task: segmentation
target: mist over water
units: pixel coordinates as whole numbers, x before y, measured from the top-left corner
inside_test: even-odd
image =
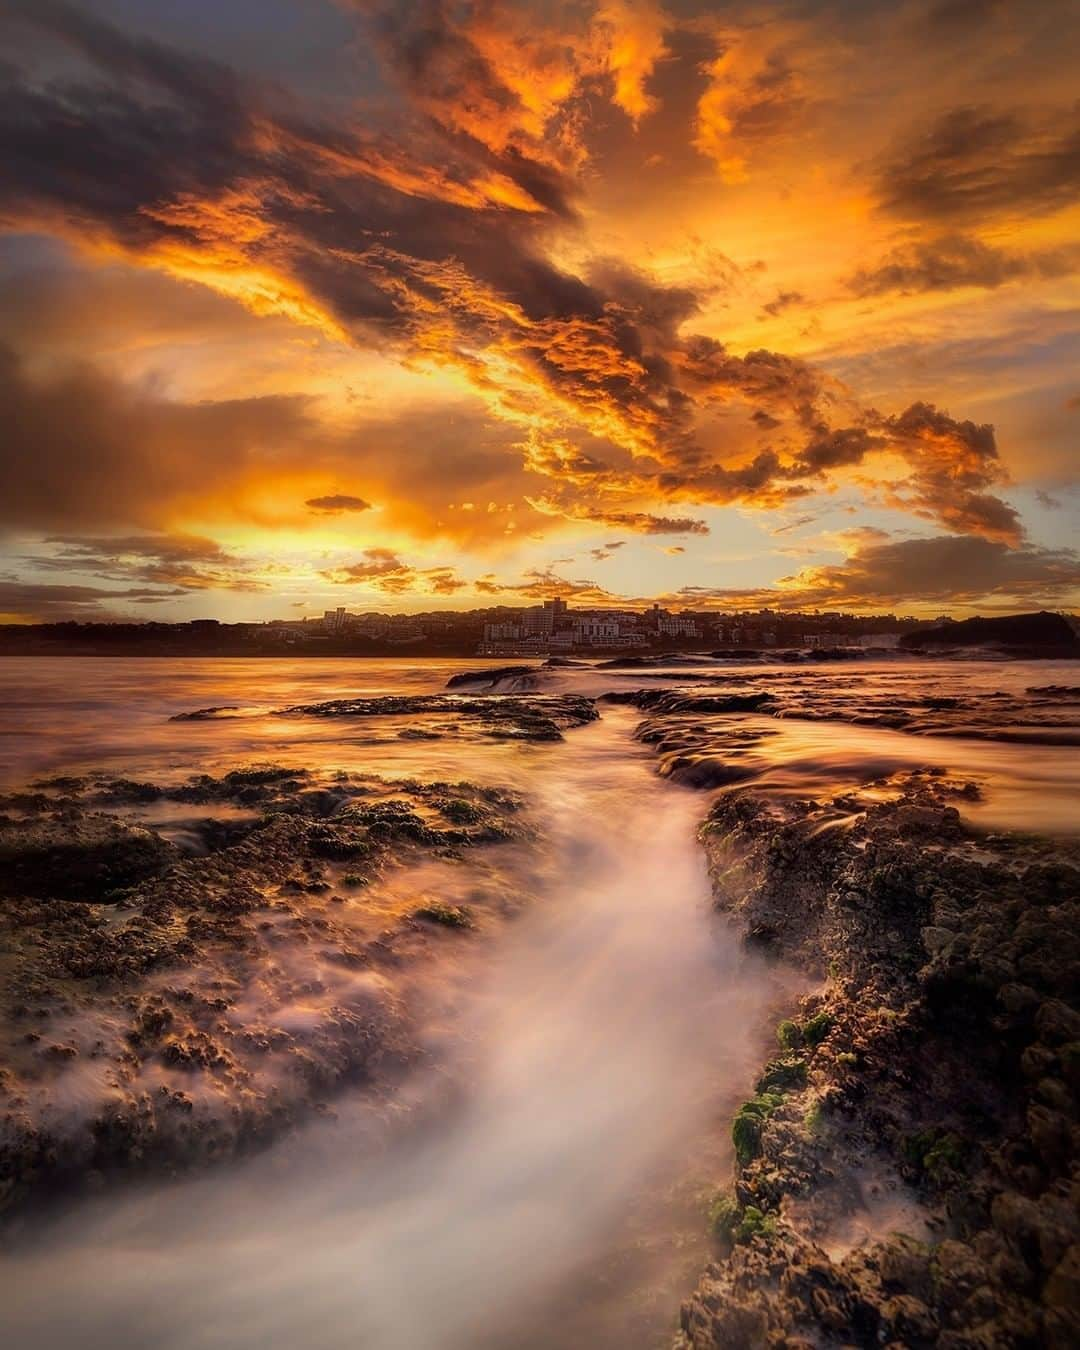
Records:
[[[384,1350],[522,1345],[573,1345],[551,1318],[576,1317],[565,1290],[577,1273],[613,1243],[642,1190],[675,1181],[714,1111],[752,1075],[762,1011],[775,986],[737,950],[734,938],[712,915],[703,859],[693,843],[702,799],[655,777],[650,755],[628,738],[634,720],[622,712],[575,735],[527,785],[547,837],[504,881],[532,891],[532,905],[456,982],[451,1048],[436,1077],[411,1085],[412,1113],[388,1130],[358,1096],[340,1104],[336,1124],[311,1129],[274,1156],[206,1178],[88,1207],[33,1240],[6,1265],[3,1300],[17,1345],[111,1347],[369,1346]]]
[[[0,780],[24,782],[36,774],[106,771],[165,782],[261,761],[335,772],[472,780],[523,792],[533,838],[388,874],[363,900],[372,913],[440,885],[454,904],[474,887],[496,892],[512,918],[465,938],[443,933],[441,953],[406,973],[426,1061],[389,1095],[355,1091],[332,1102],[333,1114],[248,1162],[219,1165],[197,1179],[138,1183],[19,1228],[0,1270],[0,1333],[12,1349],[171,1350],[560,1350],[663,1345],[705,1249],[704,1219],[691,1192],[724,1180],[728,1118],[761,1063],[763,1030],[787,975],[754,963],[713,911],[703,856],[694,835],[711,799],[658,776],[656,751],[633,738],[643,712],[602,704],[602,718],[553,745],[487,741],[447,727],[438,739],[414,739],[409,718],[335,719],[266,716],[271,710],[333,697],[441,690],[460,663],[278,661],[122,662],[11,662],[0,674],[0,707],[10,728],[0,743]],[[803,718],[754,713],[713,720],[707,734],[764,791],[809,795],[840,792],[898,770],[929,765],[978,779],[987,791],[960,806],[987,827],[1076,828],[1077,757],[1073,746],[996,741],[973,719],[968,738],[929,726],[921,734],[829,721],[828,674],[776,669],[758,677],[821,690]],[[860,668],[856,676],[883,706],[915,689],[979,699],[1069,677],[1048,668],[933,666]],[[536,677],[543,692],[599,694],[641,684],[647,676],[588,668],[545,671]],[[170,714],[229,703],[236,712],[217,721],[173,723]],[[188,825],[157,802],[142,817],[182,840]],[[83,1110],[76,1075],[91,1066],[79,1061],[63,1109]]]

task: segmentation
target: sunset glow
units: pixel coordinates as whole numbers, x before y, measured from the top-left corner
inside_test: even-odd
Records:
[[[1075,92],[1078,7],[979,0],[733,5],[644,0],[327,0],[169,4],[9,0],[0,11],[6,66],[0,124],[0,381],[8,442],[0,467],[3,549],[0,622],[118,618],[269,619],[336,606],[393,611],[526,603],[555,594],[637,606],[982,612],[1074,606],[1080,565],[1072,546],[1080,404],[1080,126]]]

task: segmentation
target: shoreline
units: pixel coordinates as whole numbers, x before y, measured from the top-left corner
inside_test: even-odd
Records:
[[[795,966],[819,984],[777,1028],[777,1046],[731,1126],[737,1156],[732,1183],[718,1188],[710,1214],[717,1254],[683,1308],[674,1350],[801,1350],[812,1345],[954,1350],[1035,1346],[1067,1350],[1080,1339],[1080,1187],[1075,1179],[1080,1071],[1080,1018],[1074,1005],[1080,957],[1080,841],[980,832],[962,823],[953,803],[973,787],[941,777],[913,775],[891,801],[870,803],[862,823],[850,823],[856,798],[782,804],[751,789],[722,794],[702,827],[718,908],[739,923],[747,943]]]
[[[829,649],[786,647],[732,649],[719,657],[714,644],[702,649],[678,648],[653,652],[636,652],[628,658],[625,647],[587,647],[566,652],[479,654],[473,649],[418,649],[408,646],[377,651],[332,651],[297,648],[252,650],[248,647],[218,652],[184,648],[150,651],[138,645],[117,649],[75,650],[0,650],[0,660],[134,659],[173,660],[253,660],[400,661],[411,660],[506,664],[508,660],[535,661],[537,670],[566,659],[587,665],[594,661],[626,660],[628,669],[640,665],[659,665],[668,660],[682,662],[696,658],[721,664],[752,663],[810,665],[884,660],[889,662],[984,661],[1003,663],[1037,661],[1080,661],[1080,644],[1065,648],[956,647],[906,649],[848,647]]]
[[[1072,684],[966,675],[959,663],[929,687],[906,661],[840,687],[829,671],[729,669],[698,675],[633,666],[504,668],[494,664],[451,677],[453,690],[357,693],[302,703],[269,701],[246,722],[221,705],[175,711],[134,778],[116,771],[52,776],[0,800],[10,1035],[0,1065],[6,1120],[6,1225],[15,1234],[33,1206],[50,1211],[142,1181],[229,1179],[228,1163],[258,1156],[358,1088],[389,1115],[423,1054],[411,993],[459,951],[488,964],[484,942],[530,901],[507,898],[504,859],[545,859],[527,796],[480,782],[486,755],[508,775],[538,771],[564,801],[581,730],[607,715],[632,742],[602,740],[598,802],[620,803],[607,779],[632,756],[685,793],[710,875],[712,904],[741,937],[749,962],[807,991],[769,1031],[776,1045],[716,1082],[700,1067],[693,1088],[732,1103],[701,1156],[737,1157],[730,1179],[716,1171],[686,1203],[715,1249],[698,1282],[687,1270],[677,1350],[872,1350],[1070,1350],[1079,1233],[1068,1206],[1077,1139],[1080,840],[1022,831],[1031,809],[986,817],[1003,771],[1038,793],[1066,788],[1063,735],[1080,695]],[[1016,760],[937,739],[948,728],[1004,746],[1016,725],[1045,728],[1024,780]],[[312,769],[257,762],[258,728],[285,717],[287,754],[322,745]],[[453,761],[477,781],[438,780],[422,766]],[[215,745],[215,773],[195,772],[188,746]],[[80,1130],[49,1134],[63,1101],[82,1118]],[[962,775],[925,766],[955,744]],[[343,769],[345,746],[382,774]],[[227,748],[248,756],[225,771]]]

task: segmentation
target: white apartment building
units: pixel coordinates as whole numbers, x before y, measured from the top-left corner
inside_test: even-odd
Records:
[[[619,621],[601,616],[583,615],[574,619],[574,639],[582,645],[604,645],[617,641],[621,634]]]
[[[657,630],[661,635],[677,637],[700,637],[700,631],[694,620],[679,616],[659,614],[656,620]]]
[[[485,623],[483,631],[484,642],[510,642],[523,640],[526,631],[521,624],[513,622],[502,622],[500,623]]]

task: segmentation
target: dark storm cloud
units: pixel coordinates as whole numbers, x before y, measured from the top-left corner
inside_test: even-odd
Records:
[[[589,416],[622,418],[626,435],[647,434],[681,416],[683,404],[663,353],[646,349],[648,336],[610,295],[550,265],[534,247],[540,206],[508,210],[485,162],[469,161],[457,177],[386,145],[360,145],[337,129],[308,126],[268,90],[247,85],[221,66],[172,52],[148,40],[133,41],[53,0],[40,9],[20,5],[15,14],[75,48],[98,75],[66,84],[13,81],[0,97],[0,152],[9,170],[0,186],[0,215],[29,227],[65,229],[93,241],[112,241],[157,264],[232,287],[246,302],[339,326],[358,339],[374,333],[466,370],[475,382],[491,384],[470,353],[503,349],[538,388],[538,394],[563,398]],[[650,299],[640,286],[632,304],[644,316]],[[656,301],[670,304],[673,293],[658,291]],[[694,302],[679,294],[680,313]]]
[[[868,453],[883,447],[885,443],[882,437],[874,435],[863,426],[831,429],[824,429],[802,449],[797,462],[799,468],[810,473],[824,472],[830,469],[861,463]]]
[[[784,467],[778,455],[773,450],[762,450],[748,463],[740,467],[732,468],[702,460],[681,470],[662,473],[657,478],[657,485],[664,490],[676,493],[689,493],[721,504],[743,498],[753,499],[763,493],[773,491],[774,481],[784,476]],[[787,495],[796,495],[801,489],[785,486],[777,490]]]
[[[822,376],[801,359],[763,349],[751,350],[741,357],[729,352],[723,343],[709,337],[695,335],[687,338],[677,355],[679,368],[688,388],[703,398],[738,396],[750,403],[759,404],[768,412],[783,410],[805,417],[822,394]]]
[[[59,0],[10,0],[0,24],[26,25],[67,46],[108,78],[108,82],[35,85],[15,78],[5,82],[0,105],[0,139],[6,170],[0,195],[0,209],[17,216],[22,210],[53,207],[77,219],[104,220],[131,242],[148,239],[154,230],[141,208],[186,190],[219,191],[234,177],[237,150],[251,127],[241,81],[224,66],[190,55],[180,55],[148,39],[134,39]]]
[[[914,293],[950,290],[966,286],[993,289],[1017,280],[1034,280],[1060,277],[1080,269],[1080,246],[1019,252],[992,246],[972,237],[953,234],[944,237],[913,243],[894,249],[873,266],[859,271],[848,281],[849,288],[860,297],[883,295],[891,292]]]
[[[228,189],[252,210],[247,220],[237,204],[234,223],[253,225],[267,217],[276,238],[261,237],[267,257],[295,231],[314,245],[340,246],[387,232],[416,244],[420,256],[435,257],[452,250],[475,255],[478,243],[469,205],[483,204],[477,188],[470,194],[469,171],[476,163],[455,163],[442,172],[421,161],[411,162],[388,140],[361,140],[343,128],[308,122],[278,89],[244,80],[224,65],[173,50],[149,39],[133,39],[57,0],[38,5],[15,0],[6,22],[32,27],[77,52],[89,66],[85,77],[68,83],[11,80],[0,102],[0,141],[8,170],[0,202],[9,213],[57,211],[76,224],[102,225],[132,247],[206,235],[215,222],[195,208],[218,203]],[[355,296],[346,295],[342,313],[364,309]],[[374,307],[378,318],[388,311],[382,300]],[[229,224],[227,197],[221,226]]]
[[[265,304],[266,275],[285,278],[288,301],[303,314],[306,304],[357,338],[377,333],[435,360],[458,366],[508,414],[522,411],[483,365],[487,353],[518,368],[536,400],[553,398],[589,426],[634,450],[684,457],[697,403],[733,398],[787,408],[813,400],[818,382],[803,363],[762,350],[737,358],[707,338],[681,338],[678,327],[700,304],[691,290],[655,286],[645,275],[611,262],[598,264],[592,282],[558,270],[537,251],[543,210],[509,209],[466,197],[491,169],[486,148],[464,162],[459,176],[435,175],[429,164],[380,141],[375,154],[338,129],[309,125],[269,89],[246,84],[224,67],[177,53],[149,40],[133,40],[52,0],[42,8],[19,4],[16,14],[79,52],[99,75],[65,85],[14,82],[0,99],[0,153],[13,168],[0,188],[0,209],[11,218],[103,237],[169,266],[178,255],[197,277],[200,266],[243,289],[246,268],[259,268],[253,303]],[[460,53],[441,5],[431,7],[432,25],[391,27],[395,41],[404,40],[409,69],[429,71],[429,48],[452,52],[448,70],[458,71]]]
[[[638,330],[667,342],[674,341],[682,324],[696,315],[701,308],[703,296],[697,291],[686,287],[662,286],[646,273],[620,259],[603,258],[594,261],[589,267],[589,281],[607,296],[611,303],[621,308],[634,322]]]
[[[1003,213],[1053,211],[1080,198],[1080,105],[1066,109],[1036,112],[967,106],[950,109],[919,134],[905,139],[878,165],[877,190],[884,210],[914,220],[981,220]]]

